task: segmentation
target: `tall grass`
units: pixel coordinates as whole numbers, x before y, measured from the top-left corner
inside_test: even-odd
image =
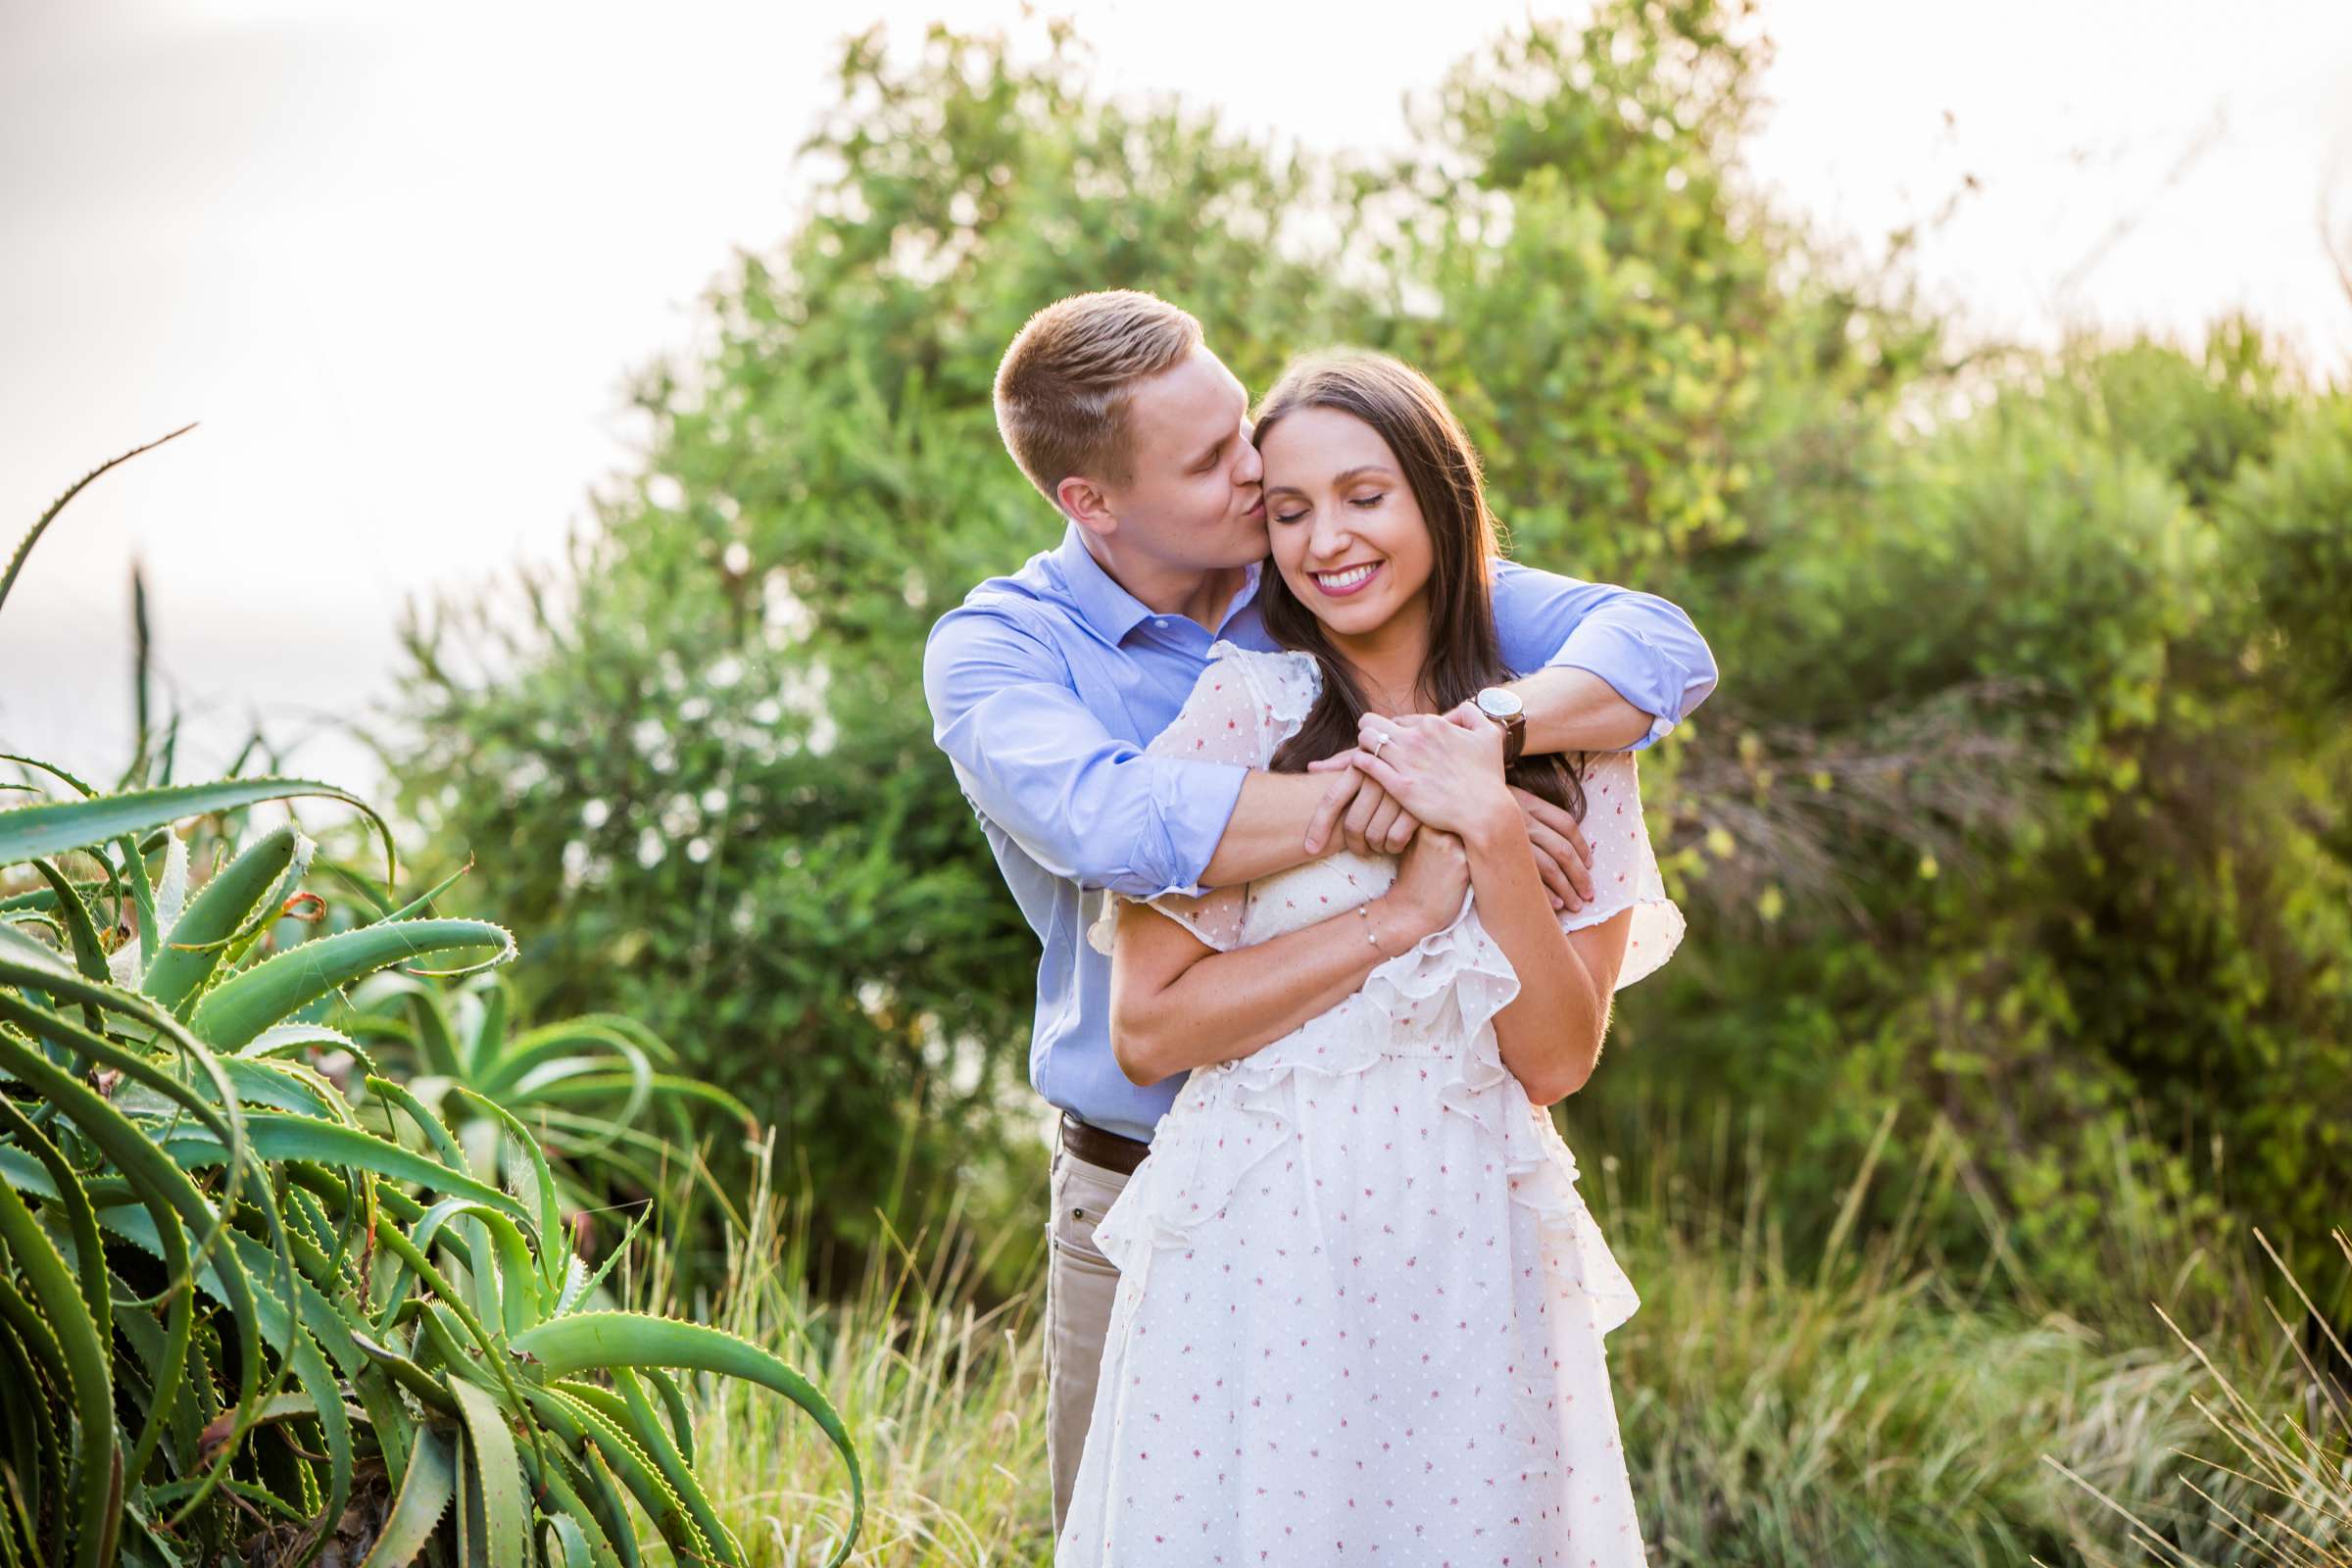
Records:
[[[886,1226],[890,1247],[872,1255],[854,1296],[836,1302],[811,1295],[808,1239],[823,1232],[805,1219],[816,1200],[806,1180],[789,1202],[773,1190],[771,1158],[761,1158],[745,1224],[729,1235],[723,1281],[692,1313],[766,1347],[797,1346],[868,1460],[864,1522],[853,1562],[860,1564],[1050,1564],[1052,1541],[1044,1426],[1042,1202],[1037,1227],[981,1233],[967,1218],[970,1187],[958,1186],[906,1237]],[[708,1432],[701,1476],[755,1566],[815,1563],[849,1520],[819,1454],[771,1411],[716,1383],[696,1390],[698,1429]],[[980,1304],[986,1278],[1001,1256],[1027,1252],[1032,1288],[988,1307]],[[658,1253],[641,1287],[653,1301],[668,1300],[673,1275]],[[649,1549],[650,1564],[674,1561]]]
[[[2223,1563],[2293,1564],[2300,1568],[2352,1568],[2352,1354],[2269,1240],[2257,1231],[2256,1238],[2303,1312],[2294,1322],[2269,1298],[2263,1303],[2278,1337],[2260,1381],[2244,1385],[2166,1313],[2165,1325],[2204,1370],[2210,1385],[2192,1399],[2226,1451],[2219,1456],[2201,1452],[2180,1483],[2203,1506],[2152,1519],[2069,1472],[2065,1472],[2129,1527],[2130,1557],[2085,1553],[2096,1565],[2150,1559],[2194,1568]],[[2339,1226],[2329,1238],[2352,1265],[2352,1237]]]
[[[2052,1450],[2134,1495],[2145,1495],[2147,1459],[2195,1431],[2178,1357],[2059,1313],[2023,1306],[1974,1272],[1962,1277],[1924,1245],[1919,1220],[1944,1193],[1958,1164],[1948,1139],[1931,1133],[1913,1169],[1883,1170],[1890,1114],[1846,1188],[1817,1257],[1794,1265],[1757,1175],[1734,1204],[1671,1175],[1699,1166],[1670,1127],[1647,1142],[1650,1190],[1627,1202],[1612,1159],[1599,1160],[1607,1232],[1645,1296],[1642,1311],[1610,1340],[1612,1372],[1648,1539],[1664,1562],[2009,1564],[2062,1552],[2073,1529],[2076,1494],[2039,1459]],[[1895,1222],[1868,1235],[1856,1229],[1873,1185],[1892,1178],[1903,1187]]]
[[[1830,1216],[1828,1248],[1795,1266],[1752,1172],[1734,1193],[1673,1175],[1710,1167],[1687,1129],[1662,1122],[1643,1144],[1644,1188],[1620,1191],[1624,1163],[1588,1154],[1584,1190],[1644,1298],[1641,1311],[1609,1339],[1612,1378],[1654,1563],[1833,1565],[2347,1563],[2344,1545],[2294,1547],[2343,1530],[2352,1495],[2344,1465],[2343,1348],[2289,1353],[2297,1298],[2276,1307],[2230,1246],[2168,1259],[2118,1236],[2116,1298],[2092,1314],[2021,1301],[2001,1274],[1946,1264],[1924,1241],[1918,1218],[1964,1179],[1965,1151],[1933,1129],[1906,1170],[1886,1168],[1890,1117]],[[1042,1254],[1035,1227],[973,1235],[960,1188],[933,1205],[923,1232],[872,1261],[852,1299],[812,1300],[798,1240],[815,1232],[763,1186],[731,1249],[725,1287],[702,1306],[716,1322],[805,1368],[831,1393],[868,1466],[868,1522],[854,1562],[876,1565],[1047,1565],[1053,1556],[1043,1433],[1042,1281],[994,1308],[975,1305],[971,1286],[999,1250]],[[837,1460],[822,1440],[736,1390],[705,1394],[706,1485],[755,1563],[802,1564],[838,1529]],[[1864,1225],[1879,1186],[1897,1194],[1894,1224]],[[2199,1346],[2167,1328],[2185,1314],[2208,1329]],[[2138,1209],[2118,1199],[2119,1226]]]

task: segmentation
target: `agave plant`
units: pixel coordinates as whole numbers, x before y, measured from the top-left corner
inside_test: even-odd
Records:
[[[862,1474],[839,1417],[818,1390],[776,1357],[721,1330],[605,1305],[601,1283],[627,1244],[591,1268],[561,1222],[556,1183],[531,1133],[501,1103],[454,1083],[442,1102],[495,1127],[506,1145],[477,1165],[444,1120],[400,1083],[368,1068],[367,1095],[397,1112],[415,1146],[363,1124],[339,1087],[297,1055],[325,1044],[368,1065],[368,1048],[334,1025],[344,989],[377,973],[463,980],[515,957],[513,937],[495,923],[428,916],[431,894],[336,932],[277,943],[284,916],[315,913],[319,897],[302,888],[317,848],[298,827],[249,825],[260,804],[321,796],[357,807],[383,844],[387,889],[399,880],[390,829],[362,800],[321,781],[271,777],[95,790],[61,769],[15,758],[71,793],[0,812],[0,883],[38,882],[0,901],[0,1565],[316,1560],[582,1565],[638,1562],[638,1517],[682,1560],[744,1561],[696,1477],[696,1442],[679,1374],[747,1379],[804,1409],[843,1454],[853,1506],[832,1563],[845,1560],[863,1517]],[[194,816],[244,830],[220,867],[194,888],[179,822]],[[0,577],[2,605],[30,548],[78,485],[44,514]],[[418,959],[486,954],[446,971],[415,968]]]
[[[459,1089],[495,1102],[531,1130],[555,1174],[560,1207],[567,1216],[609,1206],[625,1191],[649,1197],[678,1188],[699,1111],[717,1111],[756,1138],[757,1120],[741,1101],[717,1086],[675,1072],[676,1053],[637,1019],[615,1013],[597,1013],[518,1028],[514,991],[500,971],[483,971],[451,985],[383,970],[352,989],[347,1028],[370,1050],[377,1070],[402,1082],[417,1100],[450,1121],[476,1171],[502,1174],[502,1123],[466,1112]],[[368,1099],[358,1105],[364,1120],[388,1132],[399,1118],[396,1106]]]

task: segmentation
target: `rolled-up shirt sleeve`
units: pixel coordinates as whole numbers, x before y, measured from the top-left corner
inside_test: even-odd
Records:
[[[1588,583],[1503,560],[1497,563],[1494,594],[1495,620],[1504,662],[1519,672],[1559,665],[1583,668],[1598,676],[1629,703],[1653,717],[1650,730],[1628,750],[1646,749],[1703,702],[1717,684],[1717,666],[1706,642],[1683,609],[1658,596],[1608,584]]]
[[[1223,836],[1249,770],[1241,766],[1156,757],[1110,733],[1082,701],[1057,651],[1001,610],[968,604],[947,613],[934,625],[925,649],[924,685],[936,743],[954,763],[960,786],[977,811],[1000,827],[1045,869],[1089,889],[1107,889],[1141,899],[1202,893],[1198,880]]]

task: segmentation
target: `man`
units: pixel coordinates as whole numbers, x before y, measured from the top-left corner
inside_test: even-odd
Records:
[[[1176,716],[1219,639],[1270,650],[1254,600],[1268,538],[1244,387],[1204,345],[1196,319],[1149,294],[1120,290],[1073,296],[1037,313],[1008,346],[994,387],[999,427],[1015,462],[1066,519],[1061,546],[979,586],[935,624],[926,647],[925,687],[936,734],[1042,947],[1029,1072],[1037,1091],[1061,1110],[1051,1166],[1047,1345],[1050,1463],[1057,1537],[1075,1481],[1117,1276],[1091,1239],[1185,1079],[1137,1086],[1118,1065],[1108,1038],[1109,961],[1083,939],[1104,897],[1186,894],[1255,879],[1320,855],[1336,831],[1357,852],[1401,852],[1418,824],[1359,770],[1287,775],[1144,756],[1143,747]],[[1712,657],[1686,614],[1663,599],[1500,563],[1493,592],[1504,662],[1534,673],[1508,686],[1524,717],[1506,719],[1508,698],[1490,705],[1531,753],[1641,749],[1705,699],[1717,679]],[[1568,814],[1522,793],[1532,851],[1556,905],[1575,908],[1591,896],[1588,845]],[[1367,975],[1382,958],[1347,921],[1317,927]]]

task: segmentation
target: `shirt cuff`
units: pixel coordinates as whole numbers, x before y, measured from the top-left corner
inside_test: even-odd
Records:
[[[1136,897],[1198,896],[1206,891],[1197,880],[1209,863],[1227,828],[1250,769],[1236,764],[1173,760],[1158,770],[1152,783],[1155,800],[1165,831],[1166,855],[1157,868],[1140,868],[1154,876],[1163,873],[1171,879],[1166,885],[1137,892]]]
[[[1681,665],[1635,627],[1590,620],[1581,625],[1544,667],[1579,667],[1602,679],[1627,703],[1652,717],[1649,731],[1624,750],[1637,751],[1646,749],[1675,728],[1688,680]]]

